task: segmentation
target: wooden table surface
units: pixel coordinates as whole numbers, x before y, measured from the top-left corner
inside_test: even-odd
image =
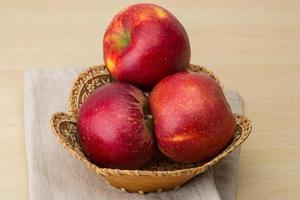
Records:
[[[238,89],[244,98],[246,107],[246,115],[252,119],[254,126],[253,133],[247,142],[243,145],[239,169],[238,188],[238,199],[244,200],[261,199],[300,199],[300,1],[294,0],[262,0],[242,1],[238,0],[216,1],[173,1],[156,2],[174,13],[184,25],[189,35],[192,51],[192,63],[209,66],[221,79],[226,88]],[[1,129],[0,140],[0,199],[28,199],[28,180],[24,142],[23,107],[23,76],[24,70],[34,67],[46,68],[51,67],[78,66],[87,66],[102,63],[102,38],[104,31],[114,14],[122,8],[135,2],[90,0],[80,1],[58,0],[54,1],[46,0],[42,1],[34,0],[0,0],[0,125]]]

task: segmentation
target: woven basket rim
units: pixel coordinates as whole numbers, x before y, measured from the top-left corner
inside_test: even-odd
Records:
[[[228,146],[221,152],[216,156],[210,160],[199,166],[182,169],[172,170],[156,171],[144,170],[131,170],[121,169],[103,168],[99,167],[91,162],[84,156],[82,152],[79,152],[70,146],[68,144],[62,137],[59,132],[57,128],[58,124],[58,116],[63,116],[66,118],[65,121],[70,121],[76,123],[78,109],[77,107],[78,95],[80,88],[80,81],[84,81],[87,77],[90,72],[93,73],[93,70],[106,69],[105,65],[95,65],[83,71],[82,71],[74,81],[70,94],[69,99],[69,110],[68,114],[60,112],[54,113],[51,118],[51,126],[54,134],[62,145],[67,148],[70,153],[78,159],[83,161],[88,167],[95,171],[99,174],[106,176],[112,175],[116,175],[151,176],[155,177],[166,176],[176,176],[198,174],[204,171],[209,167],[213,165],[221,159],[225,157],[235,149],[246,140],[250,133],[252,128],[250,120],[246,117],[235,114],[236,122],[242,131],[241,136],[229,149]],[[219,79],[214,75],[214,73],[205,67],[197,65],[190,64],[189,68],[201,68],[202,72],[216,80],[221,86],[223,88],[221,84]],[[103,71],[108,74],[108,71]]]

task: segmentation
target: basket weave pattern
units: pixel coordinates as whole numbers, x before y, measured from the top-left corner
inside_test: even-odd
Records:
[[[237,125],[233,140],[228,145],[226,148],[215,157],[206,162],[198,162],[189,164],[185,164],[172,161],[162,155],[157,155],[155,159],[147,166],[139,170],[125,170],[105,168],[99,167],[91,162],[82,152],[80,147],[76,125],[76,120],[78,111],[84,99],[98,87],[112,81],[110,76],[105,66],[103,65],[91,67],[81,73],[75,81],[73,85],[69,99],[69,110],[68,114],[64,113],[54,113],[51,119],[51,124],[54,134],[58,140],[69,152],[93,171],[102,176],[112,185],[123,190],[131,192],[137,192],[141,193],[159,191],[177,188],[198,174],[203,172],[208,168],[212,166],[244,142],[251,132],[251,122],[246,117],[235,115]],[[190,65],[189,70],[207,75],[214,79],[220,84],[220,82],[212,72],[203,67],[196,65]]]

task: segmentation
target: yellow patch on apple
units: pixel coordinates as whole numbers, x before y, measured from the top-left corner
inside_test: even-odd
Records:
[[[159,18],[166,18],[167,14],[162,8],[154,7],[156,8],[154,8],[156,13]]]
[[[106,65],[108,66],[106,66],[111,73],[115,68],[115,61],[110,58],[107,58],[106,61]]]
[[[169,140],[175,142],[179,142],[193,139],[194,138],[192,134],[182,134],[178,135],[174,135],[173,137],[169,138]]]

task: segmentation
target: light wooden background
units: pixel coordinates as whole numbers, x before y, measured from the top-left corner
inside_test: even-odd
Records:
[[[192,62],[198,64],[209,66],[221,79],[226,88],[234,88],[239,90],[246,102],[246,114],[252,119],[254,126],[253,134],[243,146],[239,171],[238,188],[238,199],[244,200],[261,199],[300,199],[300,1],[294,0],[259,0],[245,1],[238,0],[204,1],[172,0],[156,2],[167,8],[175,14],[184,25],[189,35],[192,49]],[[41,67],[87,66],[102,63],[102,35],[110,20],[117,11],[134,2],[118,1],[84,0],[86,1],[48,0],[41,1],[35,0],[0,0],[0,143],[0,199],[28,199],[28,189],[23,124],[23,73],[26,68]]]

